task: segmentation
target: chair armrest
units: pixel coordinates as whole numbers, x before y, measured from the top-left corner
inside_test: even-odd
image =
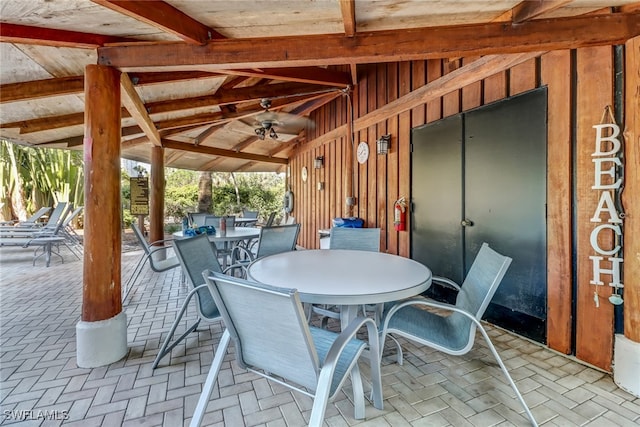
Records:
[[[413,298],[404,300],[395,305],[385,314],[384,325],[383,329],[386,330],[388,321],[396,311],[406,306],[413,305],[420,305],[439,309],[459,313],[472,320],[476,325],[480,326],[479,320],[472,314],[454,305],[433,300],[429,298]]]
[[[238,246],[234,246],[231,252],[231,262],[233,263],[237,263],[237,261],[240,261],[240,257],[243,255],[250,261],[256,260],[252,252],[241,246],[236,245]]]
[[[452,280],[445,277],[439,276],[433,276],[432,279],[432,283],[437,283],[445,286],[446,287],[450,287],[456,289],[458,292],[461,288],[462,287]]]
[[[149,243],[149,246],[155,246],[157,244],[167,242],[171,242],[175,239],[171,238],[166,238],[168,239],[163,239],[154,241]]]

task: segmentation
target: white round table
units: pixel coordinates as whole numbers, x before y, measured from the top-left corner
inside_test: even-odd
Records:
[[[210,241],[215,243],[234,242],[256,238],[260,236],[260,228],[254,227],[235,227],[227,229],[226,233],[222,234],[216,226],[216,234],[207,235]],[[177,238],[184,238],[183,231],[179,231],[172,234]]]
[[[430,288],[432,275],[427,267],[414,260],[387,253],[349,250],[301,250],[282,253],[258,259],[249,265],[247,274],[250,279],[273,286],[297,289],[302,303],[341,305],[341,322],[343,326],[355,317],[359,306],[367,304],[378,304],[414,296]]]
[[[227,229],[225,233],[221,233],[219,229],[216,226],[216,234],[207,235],[210,242],[215,243],[219,253],[224,254],[223,261],[223,268],[226,268],[227,264],[227,255],[230,254],[231,246],[240,242],[247,242],[260,236],[260,228],[254,227],[234,227]],[[176,238],[185,238],[182,231],[179,231],[172,234]],[[218,244],[222,244],[223,248],[218,247]]]

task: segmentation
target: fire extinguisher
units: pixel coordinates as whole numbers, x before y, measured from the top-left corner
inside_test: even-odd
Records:
[[[406,212],[407,208],[406,199],[403,197],[395,201],[394,206],[394,226],[396,231],[406,231]]]

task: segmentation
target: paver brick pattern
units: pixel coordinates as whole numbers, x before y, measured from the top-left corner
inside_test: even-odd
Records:
[[[33,268],[31,249],[0,248],[0,425],[35,426],[177,426],[188,425],[223,329],[221,322],[203,324],[153,370],[151,366],[189,288],[182,282],[180,268],[157,274],[147,268],[130,294],[125,307],[128,323],[128,353],[124,359],[105,367],[85,369],[76,366],[75,326],[80,319],[82,300],[82,263],[63,250],[64,264],[55,258],[49,268],[37,263]],[[399,339],[405,353],[404,365],[396,364],[394,344],[388,340],[383,361],[384,411],[366,404],[366,420],[354,420],[350,384],[326,410],[326,426],[524,426],[528,425],[522,409],[482,339],[479,335],[475,348],[465,356],[452,356]],[[539,424],[545,426],[640,426],[640,400],[617,387],[610,375],[501,329],[489,326],[489,333]],[[221,371],[202,425],[221,426],[305,426],[313,403],[310,398],[240,369],[234,361],[232,346]],[[129,251],[122,253],[123,279],[127,279],[141,252]],[[196,318],[195,307],[191,307],[177,333],[184,331]],[[362,370],[365,377],[369,371],[364,364]]]

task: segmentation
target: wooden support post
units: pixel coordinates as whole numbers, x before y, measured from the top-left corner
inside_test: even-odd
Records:
[[[353,216],[354,195],[353,188],[353,175],[354,171],[353,166],[353,157],[355,148],[353,141],[353,102],[351,97],[353,94],[347,95],[347,122],[345,136],[344,138],[346,146],[345,155],[345,170],[344,189],[343,193],[346,199],[343,202],[345,207],[344,212],[344,217],[349,217]]]
[[[121,109],[120,86],[120,72],[110,67],[88,64],[85,75],[85,112],[84,165],[85,175],[84,234],[83,296],[81,321],[76,325],[77,349],[77,365],[84,368],[103,366],[121,359],[127,352],[126,317],[122,309],[121,294],[120,161]]]
[[[164,188],[165,184],[164,165],[164,150],[162,147],[154,146],[150,148],[152,149],[151,163],[150,186],[150,202],[149,219],[150,217],[149,241],[153,242],[164,239]]]

